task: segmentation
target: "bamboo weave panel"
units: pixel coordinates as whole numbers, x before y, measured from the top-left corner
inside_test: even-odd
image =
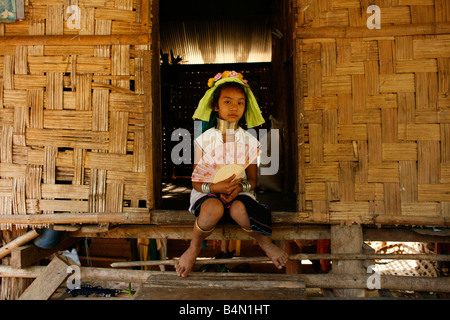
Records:
[[[147,210],[150,205],[147,192],[145,121],[146,116],[143,77],[143,53],[151,49],[146,45],[95,45],[95,41],[90,45],[23,45],[7,46],[0,54],[0,132],[1,136],[0,167],[0,214],[21,214],[95,212],[118,212]],[[28,0],[25,8],[26,20],[9,25],[0,25],[0,36],[93,35],[100,37],[118,34],[149,34],[152,28],[149,19],[149,1],[130,1],[126,0],[104,1],[60,1]],[[81,11],[80,29],[68,28],[67,7],[72,4],[78,5]],[[12,226],[2,225],[0,229],[7,229]]]
[[[381,36],[377,37],[376,29],[370,37],[354,36],[367,34],[367,1],[297,0],[297,58],[300,63],[297,77],[301,91],[299,141],[304,142],[299,149],[305,162],[298,164],[304,187],[303,201],[299,201],[299,211],[310,212],[310,222],[338,222],[416,224],[432,224],[447,225],[450,214],[450,116],[450,34],[425,33],[420,29],[413,31],[417,24],[449,23],[450,19],[450,2],[443,0],[417,1],[374,1],[381,9]],[[353,30],[348,37],[333,37],[343,30]],[[399,34],[392,34],[397,29]]]

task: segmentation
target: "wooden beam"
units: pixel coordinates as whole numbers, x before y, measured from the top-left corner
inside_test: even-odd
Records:
[[[149,36],[146,34],[140,34],[136,35],[44,35],[22,36],[4,36],[0,37],[0,46],[26,46],[38,45],[77,46],[106,45],[145,45],[149,44]]]
[[[111,238],[155,238],[178,239],[189,239],[192,235],[192,222],[189,226],[177,225],[122,225],[103,233],[85,232],[81,230],[71,233],[72,237]],[[429,242],[450,243],[450,236],[437,236],[419,234],[409,229],[373,228],[367,227],[363,229],[364,241],[392,241]],[[329,225],[293,225],[289,226],[281,225],[276,225],[273,231],[272,239],[277,240],[307,240],[330,239]],[[218,226],[209,239],[216,240],[247,240],[251,238],[237,226]]]
[[[83,213],[40,214],[28,214],[0,215],[0,224],[21,224],[30,225],[53,224],[96,224],[100,223],[131,224],[179,225],[192,225],[194,221],[195,217],[186,210],[160,210],[139,209],[125,212]],[[380,218],[381,216],[374,218],[373,225],[414,225],[425,226],[429,225],[446,227],[450,225],[450,219],[435,217],[404,217],[396,216]],[[276,225],[294,225],[298,224],[311,225],[318,224],[312,220],[311,213],[303,212],[286,212],[274,211],[272,214],[272,223]],[[323,224],[324,225],[337,225],[339,221]]]
[[[193,221],[186,225],[123,225],[103,233],[85,233],[80,230],[75,232],[71,233],[72,237],[112,238],[137,238],[170,239],[192,239]],[[299,225],[287,226],[281,225],[274,228],[271,238],[274,240],[305,240],[330,239],[329,226],[325,225]],[[211,240],[254,240],[249,235],[238,226],[234,225],[227,225],[225,226],[217,226],[213,233],[207,238]]]
[[[191,214],[186,210],[152,210],[151,223],[159,225],[178,224],[194,224],[195,216]],[[290,212],[272,211],[272,224],[286,224],[307,223],[309,215],[308,213],[298,212]]]
[[[69,275],[67,271],[68,264],[56,255],[53,259],[19,298],[19,300],[48,300],[54,292]]]
[[[2,215],[0,217],[0,223],[23,224],[27,225],[56,224],[88,224],[107,223],[130,224],[146,224],[150,223],[149,211],[142,211],[140,212],[106,213],[81,213],[43,214],[32,214]]]

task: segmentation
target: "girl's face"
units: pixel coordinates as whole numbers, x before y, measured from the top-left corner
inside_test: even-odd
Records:
[[[232,123],[239,121],[243,115],[245,110],[245,96],[243,92],[236,88],[231,87],[222,89],[220,97],[218,101],[218,105],[213,109],[218,112],[220,119],[225,120]]]

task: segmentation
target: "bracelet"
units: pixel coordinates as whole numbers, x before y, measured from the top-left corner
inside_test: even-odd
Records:
[[[251,187],[251,183],[245,180],[244,180],[239,183],[239,184],[242,188],[244,193],[245,192],[249,192],[250,191],[252,186]]]
[[[213,183],[202,183],[201,188],[202,193],[211,193],[211,184]]]

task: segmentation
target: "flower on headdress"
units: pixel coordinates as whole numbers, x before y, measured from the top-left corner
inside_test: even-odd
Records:
[[[244,80],[242,74],[235,71],[225,71],[222,73],[218,73],[213,77],[215,78],[210,78],[208,81],[208,87],[211,87],[215,85],[213,84],[221,79],[230,77],[231,78],[237,78],[242,81],[245,85],[249,85],[248,84],[247,80]]]

